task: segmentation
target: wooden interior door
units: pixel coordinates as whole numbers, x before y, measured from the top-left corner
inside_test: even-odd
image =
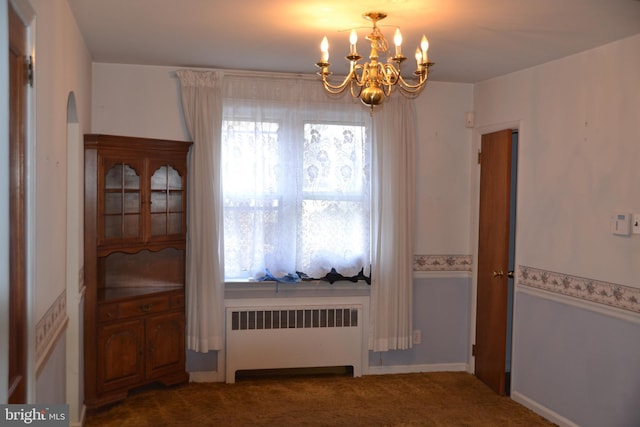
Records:
[[[476,341],[474,346],[475,364],[475,375],[499,394],[505,395],[508,294],[508,277],[510,214],[512,145],[512,130],[508,129],[482,136],[480,192],[477,290]]]
[[[9,358],[8,403],[25,403],[26,399],[26,278],[26,239],[25,168],[27,79],[26,70],[26,28],[9,1],[9,71],[10,79],[9,148],[10,188],[10,278],[9,301]]]

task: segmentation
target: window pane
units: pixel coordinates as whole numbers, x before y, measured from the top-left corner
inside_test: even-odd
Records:
[[[365,128],[361,126],[354,126],[330,124],[308,124],[304,124],[304,133],[305,137],[303,159],[303,191],[309,192],[353,194],[362,192],[364,182],[363,175],[365,160],[364,150],[365,146]]]
[[[116,193],[112,192],[105,193],[104,210],[104,214],[117,214],[122,212],[122,194],[119,192]]]
[[[333,267],[342,274],[348,276],[355,275],[363,267],[368,266],[369,244],[369,209],[358,202],[352,202],[321,200],[306,200],[302,202],[301,225],[301,230],[298,235],[299,241],[298,264],[307,266],[306,273],[313,277],[321,277]]]
[[[155,171],[151,177],[151,190],[166,190],[167,186],[168,179],[167,174],[167,166],[162,166],[155,170]]]
[[[163,191],[155,191],[151,190],[150,200],[151,204],[150,207],[152,213],[166,212],[167,208],[167,192]]]
[[[178,172],[178,171],[173,168],[174,167],[169,167],[168,170],[168,188],[170,189],[177,190],[181,190],[183,186],[182,183],[182,178]]]
[[[122,189],[123,185],[122,181],[123,179],[123,167],[122,162],[114,165],[109,169],[105,175],[105,188],[110,189]]]
[[[140,178],[137,172],[130,166],[125,164],[123,167],[123,176],[124,188],[129,189],[140,189]]]
[[[254,266],[256,258],[270,260],[274,264],[277,256],[279,228],[279,215],[280,207],[277,200],[234,199],[230,197],[225,197],[224,217],[225,261],[225,277],[247,278]]]
[[[256,193],[278,193],[278,186],[277,172],[280,165],[278,155],[278,123],[260,123],[244,121],[225,121],[222,128],[223,144],[222,150],[224,191],[225,195],[252,195]]]

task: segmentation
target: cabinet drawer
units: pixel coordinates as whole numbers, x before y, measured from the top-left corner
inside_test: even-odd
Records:
[[[179,296],[171,296],[166,295],[135,299],[118,303],[103,304],[98,306],[98,321],[102,322],[135,317],[167,311],[171,308],[177,307]],[[184,299],[182,296],[182,305],[184,305]]]
[[[168,296],[155,296],[157,297],[152,297],[119,303],[119,314],[120,318],[126,318],[160,312],[169,310],[170,304]]]
[[[184,294],[179,294],[181,295],[173,295],[171,298],[171,308],[173,309],[180,308],[184,308],[185,306],[185,298]]]
[[[119,308],[118,304],[107,304],[98,306],[98,321],[108,321],[118,319]]]

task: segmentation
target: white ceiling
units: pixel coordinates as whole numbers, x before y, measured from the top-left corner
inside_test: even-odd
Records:
[[[358,54],[369,56],[364,36],[370,32],[370,23],[361,18],[365,11],[385,11],[389,16],[378,24],[392,45],[394,27],[399,26],[404,37],[403,53],[411,59],[422,34],[426,34],[430,42],[429,57],[435,63],[430,76],[433,80],[455,82],[476,82],[546,62],[640,33],[640,1],[635,0],[277,0],[68,0],[95,62],[198,67],[313,74],[317,71],[314,64],[320,59],[319,44],[324,34],[329,38],[331,70],[338,74],[347,73],[345,56],[348,50],[348,29],[359,28]],[[416,61],[410,60],[405,67],[413,70]]]

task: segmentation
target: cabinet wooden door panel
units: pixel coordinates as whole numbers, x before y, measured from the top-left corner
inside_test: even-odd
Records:
[[[151,379],[159,377],[168,373],[175,372],[176,368],[183,367],[185,362],[185,321],[183,313],[172,313],[164,315],[160,315],[148,318],[146,324],[147,342],[146,375],[147,379]]]
[[[132,322],[119,323],[101,327],[98,336],[98,391],[104,392],[136,384],[144,380],[144,325],[143,321],[130,321]]]

